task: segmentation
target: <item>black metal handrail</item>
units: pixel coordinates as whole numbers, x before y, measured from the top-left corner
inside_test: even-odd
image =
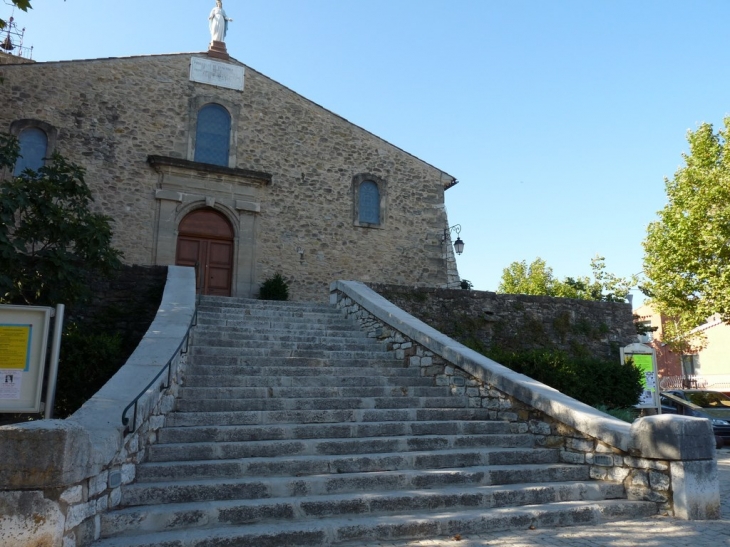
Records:
[[[196,299],[194,312],[185,334],[182,340],[171,357],[154,378],[135,398],[130,404],[126,406],[122,414],[122,423],[125,427],[123,434],[125,436],[136,430],[138,403],[140,399],[155,383],[167,369],[167,384],[160,384],[160,393],[171,386],[171,376],[172,364],[178,355],[183,355],[187,353],[190,333],[191,329],[197,325],[198,306],[200,298],[198,294]],[[131,428],[129,425],[130,418],[126,416],[128,411],[133,407],[134,409]],[[196,265],[196,274],[197,272],[197,263]]]

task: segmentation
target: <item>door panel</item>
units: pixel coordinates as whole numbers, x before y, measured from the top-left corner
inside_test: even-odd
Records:
[[[230,296],[233,273],[233,244],[232,237],[233,231],[228,222],[222,215],[211,209],[204,209],[193,212],[186,216],[180,224],[177,245],[176,264],[183,266],[193,266],[198,265],[198,277],[196,281],[196,289],[198,293],[225,296]]]

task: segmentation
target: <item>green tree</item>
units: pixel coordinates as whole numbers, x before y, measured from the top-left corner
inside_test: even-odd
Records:
[[[18,176],[8,177],[0,182],[0,303],[51,305],[58,303],[72,304],[83,300],[89,295],[88,276],[93,273],[107,274],[119,266],[121,253],[111,247],[111,218],[90,210],[93,200],[91,192],[85,182],[83,169],[67,161],[60,154],[54,154],[49,164],[36,171],[27,170]],[[17,139],[0,134],[0,171],[11,172],[19,154]]]
[[[15,6],[23,11],[27,11],[28,9],[32,9],[32,7],[29,0],[10,0],[11,4]],[[4,29],[7,23],[4,19],[0,19],[0,29]]]
[[[555,278],[552,268],[548,267],[545,261],[538,257],[529,265],[524,261],[512,263],[509,267],[504,269],[497,292],[509,294],[520,294],[539,295],[590,300],[623,302],[632,287],[638,282],[638,277],[622,278],[605,271],[605,258],[598,256],[591,260],[591,266],[593,277],[567,277],[562,280]]]
[[[644,245],[644,271],[648,281],[641,287],[657,309],[672,320],[673,338],[682,340],[688,331],[702,323],[712,314],[719,313],[725,322],[730,322],[730,144],[727,139],[730,132],[730,118],[725,118],[723,129],[715,133],[711,124],[703,123],[695,132],[688,131],[689,153],[683,155],[685,165],[679,168],[672,179],[665,180],[668,203],[658,214],[659,219],[649,225]]]

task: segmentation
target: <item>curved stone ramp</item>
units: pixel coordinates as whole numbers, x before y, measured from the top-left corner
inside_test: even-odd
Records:
[[[137,471],[135,483],[123,487],[121,507],[101,516],[99,546],[279,546],[356,544],[363,541],[427,538],[535,527],[566,526],[648,516],[658,511],[655,503],[626,501],[623,484],[591,481],[588,466],[561,463],[559,450],[544,446],[545,438],[529,433],[525,424],[490,420],[486,408],[470,408],[466,397],[456,396],[401,361],[332,308],[318,304],[278,303],[203,297],[185,382],[177,406]]]

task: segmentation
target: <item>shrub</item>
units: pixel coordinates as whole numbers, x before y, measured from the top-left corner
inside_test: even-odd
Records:
[[[94,333],[76,323],[67,323],[63,335],[59,365],[58,379],[54,409],[54,416],[61,418],[68,417],[97,392],[119,368],[126,361],[121,351],[122,339],[121,334]]]
[[[642,373],[633,363],[623,365],[617,360],[604,360],[583,356],[572,356],[564,352],[553,350],[508,351],[493,349],[488,352],[489,357],[509,368],[550,386],[565,394],[591,406],[602,405],[609,409],[624,408],[635,405],[643,388],[641,383]]]
[[[275,275],[265,280],[260,288],[259,299],[264,300],[276,300],[283,301],[288,300],[289,293],[288,292],[288,284],[281,275],[280,273],[276,273]]]

